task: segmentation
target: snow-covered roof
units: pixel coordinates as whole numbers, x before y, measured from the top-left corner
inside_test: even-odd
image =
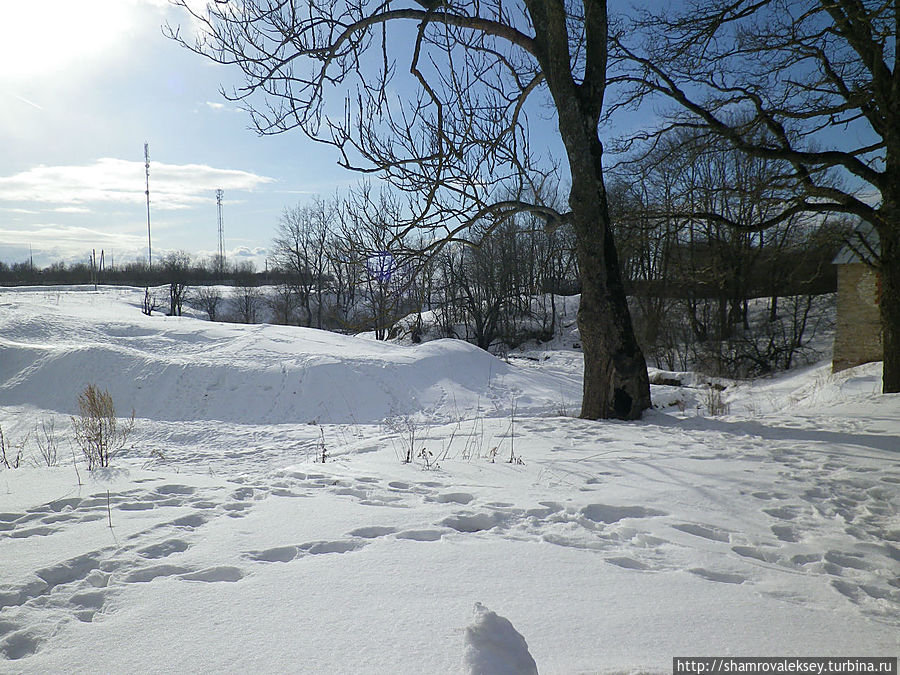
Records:
[[[864,262],[869,263],[874,263],[876,258],[880,255],[880,240],[877,232],[871,223],[862,221],[849,236],[848,241],[833,259],[832,264],[838,265]]]

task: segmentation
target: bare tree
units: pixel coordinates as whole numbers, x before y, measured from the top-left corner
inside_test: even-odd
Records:
[[[205,311],[210,321],[216,321],[223,298],[222,294],[219,288],[215,286],[200,286],[196,291],[191,299],[191,303],[194,308]]]
[[[257,323],[262,296],[257,284],[257,279],[253,263],[249,261],[243,261],[235,266],[233,275],[235,285],[232,291],[231,297],[238,321],[243,323],[252,324]]]
[[[896,51],[900,13],[897,3],[868,0],[710,0],[644,14],[611,38],[616,54],[622,58],[617,81],[631,87],[628,103],[660,94],[678,104],[662,128],[646,136],[653,138],[666,128],[705,128],[721,136],[739,151],[780,164],[784,176],[800,183],[804,189],[783,203],[780,211],[754,226],[759,231],[801,212],[850,214],[871,222],[880,237],[881,307],[884,354],[883,391],[900,392],[900,85]],[[828,173],[833,170],[844,180],[837,186]],[[721,221],[739,226],[720,214]]]
[[[170,252],[163,260],[162,265],[165,277],[169,284],[169,316],[181,316],[184,301],[187,293],[190,271],[191,257],[186,251]]]
[[[585,358],[582,417],[635,419],[650,405],[649,383],[643,354],[635,340],[611,228],[603,179],[603,149],[598,130],[606,90],[607,12],[604,0],[563,3],[556,0],[446,0],[442,2],[397,0],[339,0],[319,1],[249,0],[209,3],[206,10],[192,10],[189,0],[174,0],[192,14],[200,37],[182,40],[177,28],[168,32],[191,50],[243,71],[245,86],[224,95],[245,104],[259,133],[273,134],[295,129],[337,148],[342,166],[378,174],[407,198],[400,239],[417,228],[435,251],[455,239],[465,239],[474,225],[489,229],[522,212],[538,213],[550,229],[569,223],[574,231],[582,291],[578,318]],[[569,211],[562,212],[536,199],[546,181],[556,182],[555,167],[565,162],[569,173]],[[548,108],[556,113],[556,134],[553,142],[537,142],[549,128],[540,118]]]
[[[308,204],[285,209],[280,219],[273,244],[273,258],[277,266],[290,276],[293,293],[306,315],[305,325],[322,328],[323,311],[329,261],[327,247],[338,207],[336,199],[328,200],[317,198]],[[313,317],[313,304],[315,304],[315,321]]]
[[[296,322],[295,312],[298,305],[298,297],[294,286],[290,284],[278,284],[272,291],[270,297],[267,298],[267,303],[272,312],[273,322],[282,325],[290,325]]]
[[[251,324],[257,323],[262,296],[259,288],[254,285],[239,285],[232,288],[232,302],[235,309],[237,320],[242,323]]]
[[[414,288],[414,281],[419,272],[417,268],[418,257],[410,251],[400,231],[403,206],[391,193],[383,190],[375,194],[370,184],[365,184],[350,194],[343,204],[341,257],[350,264],[349,272],[355,283],[363,321],[357,321],[356,329],[366,328],[374,331],[376,339],[383,340],[393,336],[397,321],[420,307]]]
[[[622,181],[612,188],[615,226],[619,235],[626,277],[632,283],[637,330],[644,349],[661,367],[674,368],[677,359],[684,368],[689,362],[709,373],[743,378],[791,366],[799,353],[813,354],[804,341],[808,328],[818,327],[808,320],[814,302],[811,293],[821,288],[835,250],[827,245],[829,226],[800,213],[759,231],[756,226],[780,211],[798,187],[785,179],[775,161],[739,153],[717,136],[695,130],[676,130],[656,139],[652,151],[639,153],[635,162],[618,164],[617,173]],[[759,312],[750,313],[751,299],[769,296],[769,313],[761,322]],[[777,298],[787,296],[779,316]]]

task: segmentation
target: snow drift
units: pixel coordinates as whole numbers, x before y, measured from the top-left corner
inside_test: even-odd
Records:
[[[393,415],[417,414],[446,418],[507,413],[513,403],[522,414],[546,412],[559,407],[560,399],[578,399],[580,385],[575,377],[519,369],[461,340],[440,340],[420,345],[404,346],[302,328],[264,325],[213,324],[188,317],[143,316],[137,309],[139,291],[115,289],[116,303],[102,303],[94,293],[49,290],[16,295],[26,301],[0,305],[0,405],[29,405],[64,413],[73,413],[77,394],[90,382],[109,390],[122,414],[133,408],[138,417],[159,420],[220,420],[235,423],[374,423]]]

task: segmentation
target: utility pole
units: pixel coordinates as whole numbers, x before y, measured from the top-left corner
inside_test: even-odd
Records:
[[[223,210],[223,203],[224,191],[221,189],[216,189],[215,194],[216,194],[218,221],[218,248],[217,269],[219,281],[223,280],[225,272],[225,258],[224,235]]]
[[[145,165],[146,187],[145,193],[146,197],[147,216],[148,238],[148,269],[152,271],[152,249],[150,223],[150,203],[149,180],[150,157],[149,154],[149,143],[145,141],[144,146]]]

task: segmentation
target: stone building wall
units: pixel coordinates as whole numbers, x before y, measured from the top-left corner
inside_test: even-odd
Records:
[[[868,362],[883,360],[883,347],[879,308],[880,294],[880,281],[876,270],[863,262],[838,265],[837,309],[837,322],[834,344],[833,373]]]

